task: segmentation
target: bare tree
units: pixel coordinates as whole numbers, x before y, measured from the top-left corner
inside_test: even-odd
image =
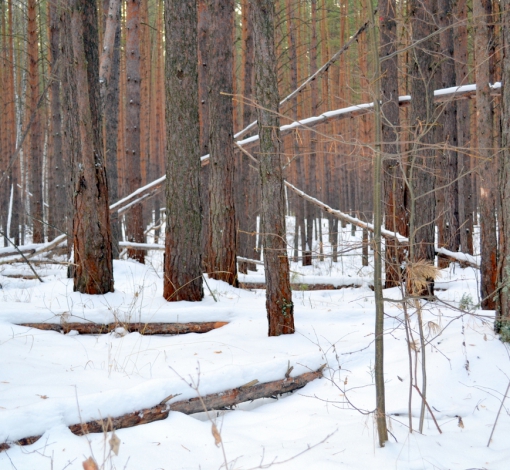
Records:
[[[191,301],[200,301],[203,297],[202,272],[200,182],[200,143],[198,101],[197,9],[195,0],[165,0],[166,66],[167,180],[166,178],[167,214],[165,252],[164,297],[170,301],[186,300]]]
[[[496,324],[496,331],[506,330],[507,341],[510,336],[510,222],[510,85],[510,0],[501,1],[502,17],[503,54],[502,75],[503,90],[502,103],[502,171],[500,181],[500,196],[502,200],[502,213],[500,219],[501,231],[503,238],[500,242],[500,256],[501,260],[499,274],[499,297],[498,312]]]
[[[480,226],[481,270],[481,288],[482,308],[492,310],[496,309],[495,294],[497,279],[497,252],[496,221],[495,216],[496,206],[494,190],[494,182],[495,164],[493,156],[494,151],[493,128],[493,108],[490,93],[491,70],[491,37],[488,23],[489,19],[487,12],[491,0],[473,0],[473,12],[475,29],[476,88],[478,155],[480,162]]]
[[[255,50],[255,95],[258,106],[257,111],[260,145],[259,162],[262,202],[261,212],[264,261],[266,277],[266,306],[269,324],[269,336],[294,333],[294,324],[292,296],[290,285],[286,240],[285,207],[285,197],[281,165],[279,120],[278,116],[279,102],[277,74],[277,65],[275,53],[274,36],[275,4],[270,0],[253,0],[252,10]]]
[[[234,0],[207,0],[210,19],[208,31],[208,64],[207,68],[208,80],[209,138],[210,165],[209,176],[209,238],[207,246],[207,263],[206,268],[210,277],[228,282],[229,284],[237,286],[236,241],[236,226],[234,202],[234,174],[233,121],[232,95],[233,91],[233,52]]]
[[[79,152],[73,166],[74,200],[73,241],[75,270],[74,271],[74,291],[90,294],[102,294],[113,291],[113,268],[106,170],[103,157],[103,143],[99,83],[99,57],[96,3],[85,0],[68,0],[67,6],[68,10],[64,15],[62,38],[67,59],[72,63],[67,66],[67,79],[74,84],[74,98],[66,97],[66,105],[75,107],[68,110],[68,115],[74,111],[76,118],[76,125],[65,138],[72,139],[76,138],[72,131],[79,131]],[[71,143],[72,148],[78,149],[77,143]]]
[[[130,193],[138,189],[141,185],[140,125],[140,97],[141,83],[140,60],[140,10],[141,0],[129,0],[126,4],[126,26],[127,30],[126,39],[126,123],[126,154],[127,176],[127,186]],[[143,243],[144,239],[142,204],[137,204],[126,214],[126,227],[128,241]],[[145,258],[144,250],[128,250],[129,257],[143,263]]]

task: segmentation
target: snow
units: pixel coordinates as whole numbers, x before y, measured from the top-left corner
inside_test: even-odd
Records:
[[[374,304],[371,267],[361,267],[360,249],[346,253],[338,262],[316,260],[307,268],[291,262],[291,281],[304,287],[293,293],[297,334],[268,338],[264,290],[243,291],[209,278],[208,283],[218,303],[204,285],[204,301],[167,303],[162,297],[162,251],[150,251],[145,266],[132,261],[114,261],[115,292],[100,297],[75,293],[64,266],[45,265],[36,269],[46,282],[8,277],[13,272],[31,274],[26,265],[0,266],[0,443],[40,434],[44,437],[31,445],[0,452],[0,469],[82,469],[82,462],[92,455],[104,469],[219,469],[224,462],[223,450],[215,445],[209,418],[217,423],[229,468],[246,469],[283,462],[276,468],[293,469],[425,469],[508,468],[510,420],[507,402],[500,416],[489,449],[487,443],[510,377],[509,350],[492,331],[493,312],[477,310],[479,271],[452,265],[436,283],[438,301],[422,303],[427,347],[427,397],[443,434],[439,434],[428,413],[422,436],[417,431],[420,402],[414,391],[412,405],[414,433],[408,431],[409,366],[399,288],[385,289],[385,353],[386,405],[391,433],[386,448],[379,449],[373,415],[375,392],[373,381],[374,347]],[[266,399],[241,405],[234,410],[188,416],[174,411],[164,420],[115,432],[121,443],[118,456],[108,452],[111,433],[74,436],[66,426],[106,416],[117,416],[157,405],[169,395],[178,395],[169,402],[195,397],[194,385],[202,396],[246,384],[256,378],[260,383],[283,378],[290,363],[293,377],[326,364],[325,377],[277,400]],[[227,321],[227,325],[204,334],[169,336],[143,336],[137,333],[96,335],[61,334],[16,325],[25,322],[113,322],[150,322]],[[339,251],[360,244],[360,229],[352,237],[349,226],[341,233]],[[319,283],[338,285],[357,284],[362,287],[323,291],[306,291],[307,284]],[[243,277],[242,281],[263,282],[263,266]],[[407,305],[417,340],[415,305]],[[327,221],[323,221],[324,251],[331,254],[327,239]],[[288,219],[288,240],[292,246],[293,219]],[[412,371],[421,369],[421,352]]]

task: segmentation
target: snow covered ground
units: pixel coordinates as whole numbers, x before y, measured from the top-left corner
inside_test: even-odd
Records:
[[[37,268],[45,283],[11,276],[32,274],[25,265],[0,267],[0,443],[40,434],[44,437],[31,445],[0,452],[0,469],[82,469],[82,462],[92,455],[103,469],[220,469],[280,468],[285,469],[509,469],[510,401],[502,409],[490,446],[486,447],[510,378],[509,348],[498,340],[492,329],[493,313],[476,310],[478,271],[451,266],[436,285],[438,301],[422,303],[426,336],[427,398],[443,434],[438,431],[430,415],[426,415],[423,436],[416,431],[421,403],[415,391],[412,398],[413,433],[409,433],[408,407],[410,374],[401,303],[386,301],[385,350],[386,398],[390,439],[384,449],[378,447],[373,413],[375,399],[374,372],[374,298],[369,286],[372,276],[371,267],[361,268],[361,255],[355,251],[333,264],[330,257],[305,269],[292,262],[293,280],[304,288],[294,292],[296,334],[268,339],[264,290],[244,291],[213,280],[207,281],[218,302],[205,287],[205,300],[199,303],[168,303],[162,299],[161,253],[153,252],[146,266],[130,261],[115,261],[115,292],[104,296],[90,296],[74,293],[64,267],[46,266]],[[256,379],[260,382],[282,379],[290,363],[293,377],[326,364],[325,377],[277,400],[267,399],[241,405],[235,410],[188,416],[173,411],[164,421],[116,431],[120,444],[118,456],[110,452],[110,435],[73,436],[66,425],[132,412],[158,404],[169,395],[181,394],[174,401],[196,396],[191,383],[204,395],[240,386]],[[24,322],[94,321],[108,323],[116,320],[150,322],[229,321],[228,325],[207,333],[170,336],[60,334],[15,325]],[[306,285],[317,282],[339,285],[358,284],[362,287],[323,291],[306,291]],[[215,446],[211,418],[220,430],[223,446]],[[359,242],[360,231],[352,238],[348,228],[342,236],[345,244]],[[395,288],[384,291],[386,299],[400,299],[401,293]],[[412,366],[420,381],[422,352]],[[261,281],[263,272],[249,274],[245,280]],[[409,306],[412,324],[416,328],[416,308]]]

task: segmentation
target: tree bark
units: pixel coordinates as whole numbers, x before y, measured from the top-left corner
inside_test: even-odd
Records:
[[[499,292],[499,298],[496,322],[496,331],[500,331],[504,327],[508,335],[510,324],[510,0],[503,0],[501,4],[502,16],[502,36],[503,50],[502,77],[503,91],[502,98],[502,170],[499,190],[502,203],[502,212],[500,218],[501,229],[503,236],[500,245],[500,264],[498,284]]]
[[[175,335],[191,333],[204,333],[225,326],[229,322],[199,322],[177,323],[133,323],[116,322],[107,324],[87,323],[24,323],[18,325],[30,328],[34,328],[47,331],[54,331],[66,334],[73,330],[81,334],[106,334],[114,331],[118,328],[122,328],[127,332],[137,332],[143,335],[160,335],[165,334]]]
[[[456,102],[457,110],[458,167],[459,180],[458,184],[459,200],[458,204],[459,212],[460,246],[461,252],[473,254],[473,196],[471,168],[470,135],[470,104],[468,100],[459,100]],[[454,30],[454,49],[455,71],[457,85],[469,84],[468,52],[467,0],[454,0],[455,20],[460,23]]]
[[[233,82],[233,46],[232,35],[234,24],[234,0],[207,0],[210,18],[208,33],[208,68],[209,150],[210,154],[209,185],[209,237],[206,269],[210,277],[237,286],[236,239],[236,223],[234,203],[234,169],[235,165],[233,143],[233,109],[232,104]]]
[[[51,145],[48,153],[49,165],[50,170],[48,175],[49,179],[48,198],[48,241],[52,240],[66,229],[65,224],[65,219],[66,211],[62,210],[68,203],[65,197],[64,172],[62,150],[62,133],[60,87],[60,39],[59,18],[60,0],[48,1],[50,44],[51,57],[50,64],[51,79],[50,92],[51,136]]]
[[[482,309],[487,310],[494,310],[496,306],[494,294],[496,290],[497,278],[497,247],[495,210],[494,177],[495,170],[493,132],[493,108],[490,93],[490,84],[491,76],[490,69],[491,59],[490,54],[491,46],[486,5],[490,0],[473,0],[473,14],[475,25],[475,44],[476,74],[476,106],[478,149],[478,155],[480,159],[480,219],[481,274],[481,287]]]
[[[435,62],[435,39],[429,35],[434,32],[435,9],[433,0],[412,0],[410,4],[410,13],[412,25],[412,42],[422,41],[413,48],[410,56],[411,94],[413,98],[411,102],[411,111],[412,147],[410,161],[410,237],[411,241],[410,252],[412,261],[427,260],[433,263],[435,258],[434,244],[435,226],[435,197],[434,193],[435,181],[435,150],[433,146],[436,142],[436,134],[435,130],[436,120],[435,106],[433,101]],[[433,288],[431,283],[430,295]]]
[[[382,102],[381,109],[382,131],[382,150],[384,155],[383,164],[384,212],[385,228],[406,235],[407,231],[406,216],[404,198],[404,184],[402,179],[403,163],[399,157],[401,153],[399,141],[400,122],[399,109],[399,101],[398,56],[396,55],[390,59],[381,60],[381,85]],[[381,59],[397,51],[397,42],[396,4],[394,0],[381,0],[379,5],[380,17],[380,53]],[[403,259],[403,254],[397,243],[386,239],[385,264],[385,288],[397,286],[401,280],[400,269]]]
[[[279,103],[277,72],[277,64],[275,55],[274,36],[275,4],[270,0],[253,0],[252,5],[255,51],[255,75],[258,125],[260,139],[259,166],[261,185],[262,205],[261,209],[263,246],[267,288],[266,293],[266,304],[269,326],[269,336],[294,333],[294,324],[292,296],[289,277],[289,265],[287,256],[285,214],[285,199],[280,150],[279,119],[278,115]]]
[[[73,222],[74,256],[74,291],[90,294],[102,294],[113,291],[113,273],[109,211],[106,172],[103,159],[102,122],[100,109],[97,13],[95,5],[83,0],[68,0],[69,13],[65,17],[63,32],[64,42],[71,41],[68,45],[68,53],[72,51],[72,65],[67,68],[68,80],[75,84],[75,99],[67,103],[70,107],[69,114],[74,112],[77,117],[77,127],[69,130],[79,130],[80,152],[74,165],[74,218]]]
[[[37,243],[44,243],[43,208],[42,175],[43,148],[41,127],[40,112],[38,109],[38,105],[40,89],[39,84],[39,38],[37,20],[37,0],[29,0],[27,8],[28,16],[28,37],[27,39],[29,95],[27,108],[31,113],[36,113],[30,129],[30,142],[29,165],[30,179],[29,190],[31,194],[30,201],[30,214],[33,230],[32,242]]]
[[[105,29],[102,52],[100,60],[100,78],[102,107],[104,115],[105,155],[108,181],[109,197],[110,201],[116,202],[119,196],[118,191],[117,148],[119,117],[119,91],[120,69],[120,22],[121,4],[120,0],[103,0],[103,6],[106,16]],[[118,213],[114,211],[111,215],[112,247],[113,259],[119,259],[119,248],[118,244],[121,238],[121,228]]]
[[[141,87],[140,58],[140,12],[141,0],[129,0],[126,4],[126,26],[127,30],[126,37],[126,120],[125,124],[127,185],[129,192],[133,192],[142,185],[140,143],[140,111],[141,105],[140,101]],[[126,217],[126,234],[128,241],[143,243],[145,239],[143,224],[143,205],[139,204],[130,210]],[[144,264],[145,254],[143,250],[128,250],[129,257]]]
[[[460,239],[458,205],[459,198],[458,175],[458,159],[457,148],[458,144],[457,129],[457,102],[453,100],[447,100],[439,110],[441,114],[443,148],[439,151],[438,180],[436,184],[439,188],[438,193],[442,202],[442,213],[439,218],[438,237],[438,246],[446,248],[451,251],[457,252],[460,245]],[[453,5],[453,0],[438,0],[439,12],[439,24],[442,29],[440,34],[441,72],[441,89],[456,86],[456,78],[454,56]],[[448,261],[439,258],[439,268],[448,266]]]
[[[192,0],[165,0],[166,66],[167,177],[166,181],[167,213],[165,250],[164,297],[170,301],[186,300],[191,301],[199,301],[203,298],[202,277],[201,222],[202,215],[200,201],[200,140],[198,102],[198,88],[197,17],[196,2]]]

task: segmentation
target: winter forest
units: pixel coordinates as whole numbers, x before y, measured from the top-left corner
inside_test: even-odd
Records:
[[[0,469],[336,469],[507,469],[510,454],[510,87],[510,0],[0,0],[0,404]]]

